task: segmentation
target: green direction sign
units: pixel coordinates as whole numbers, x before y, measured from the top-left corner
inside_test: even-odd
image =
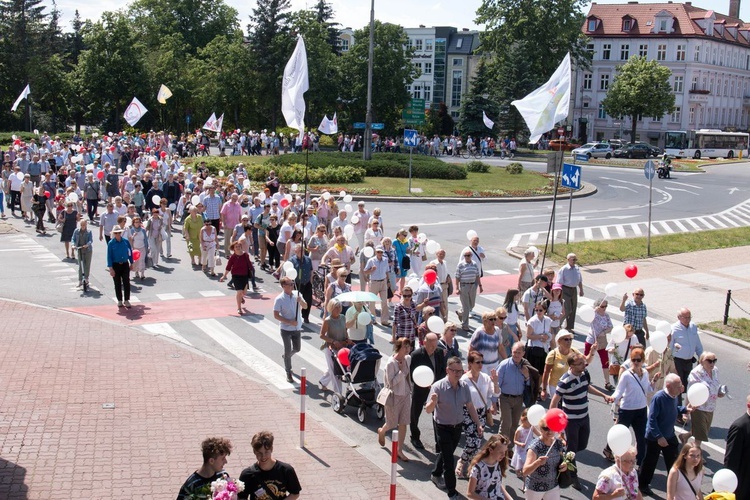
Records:
[[[420,125],[424,124],[425,118],[425,99],[411,99],[404,109],[402,115],[403,120],[405,125]]]

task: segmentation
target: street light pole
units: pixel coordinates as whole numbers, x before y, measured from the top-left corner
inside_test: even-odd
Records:
[[[364,138],[363,143],[363,160],[370,160],[372,153],[372,92],[373,69],[374,49],[374,0],[371,0],[370,25],[369,42],[368,65],[367,97]]]

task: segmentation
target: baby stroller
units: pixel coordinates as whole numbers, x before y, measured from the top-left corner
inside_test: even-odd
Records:
[[[362,424],[365,420],[365,412],[367,408],[375,407],[375,412],[378,419],[382,419],[384,415],[384,408],[375,401],[381,386],[377,379],[380,362],[382,355],[377,349],[366,343],[360,343],[352,346],[349,354],[350,366],[346,367],[342,365],[338,357],[334,355],[334,376],[341,380],[344,394],[334,393],[331,400],[331,405],[334,411],[342,414],[347,406],[357,407],[357,417]]]

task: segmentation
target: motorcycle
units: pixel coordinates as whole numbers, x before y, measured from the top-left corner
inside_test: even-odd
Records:
[[[663,179],[667,179],[671,178],[670,171],[671,173],[671,160],[667,159],[665,160],[661,160],[657,169],[658,178]]]

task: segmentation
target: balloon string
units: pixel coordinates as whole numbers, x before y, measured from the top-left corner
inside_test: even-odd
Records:
[[[553,442],[551,446],[549,448],[545,455],[545,457],[548,457],[557,440],[557,436],[555,435],[554,439],[553,437]]]

